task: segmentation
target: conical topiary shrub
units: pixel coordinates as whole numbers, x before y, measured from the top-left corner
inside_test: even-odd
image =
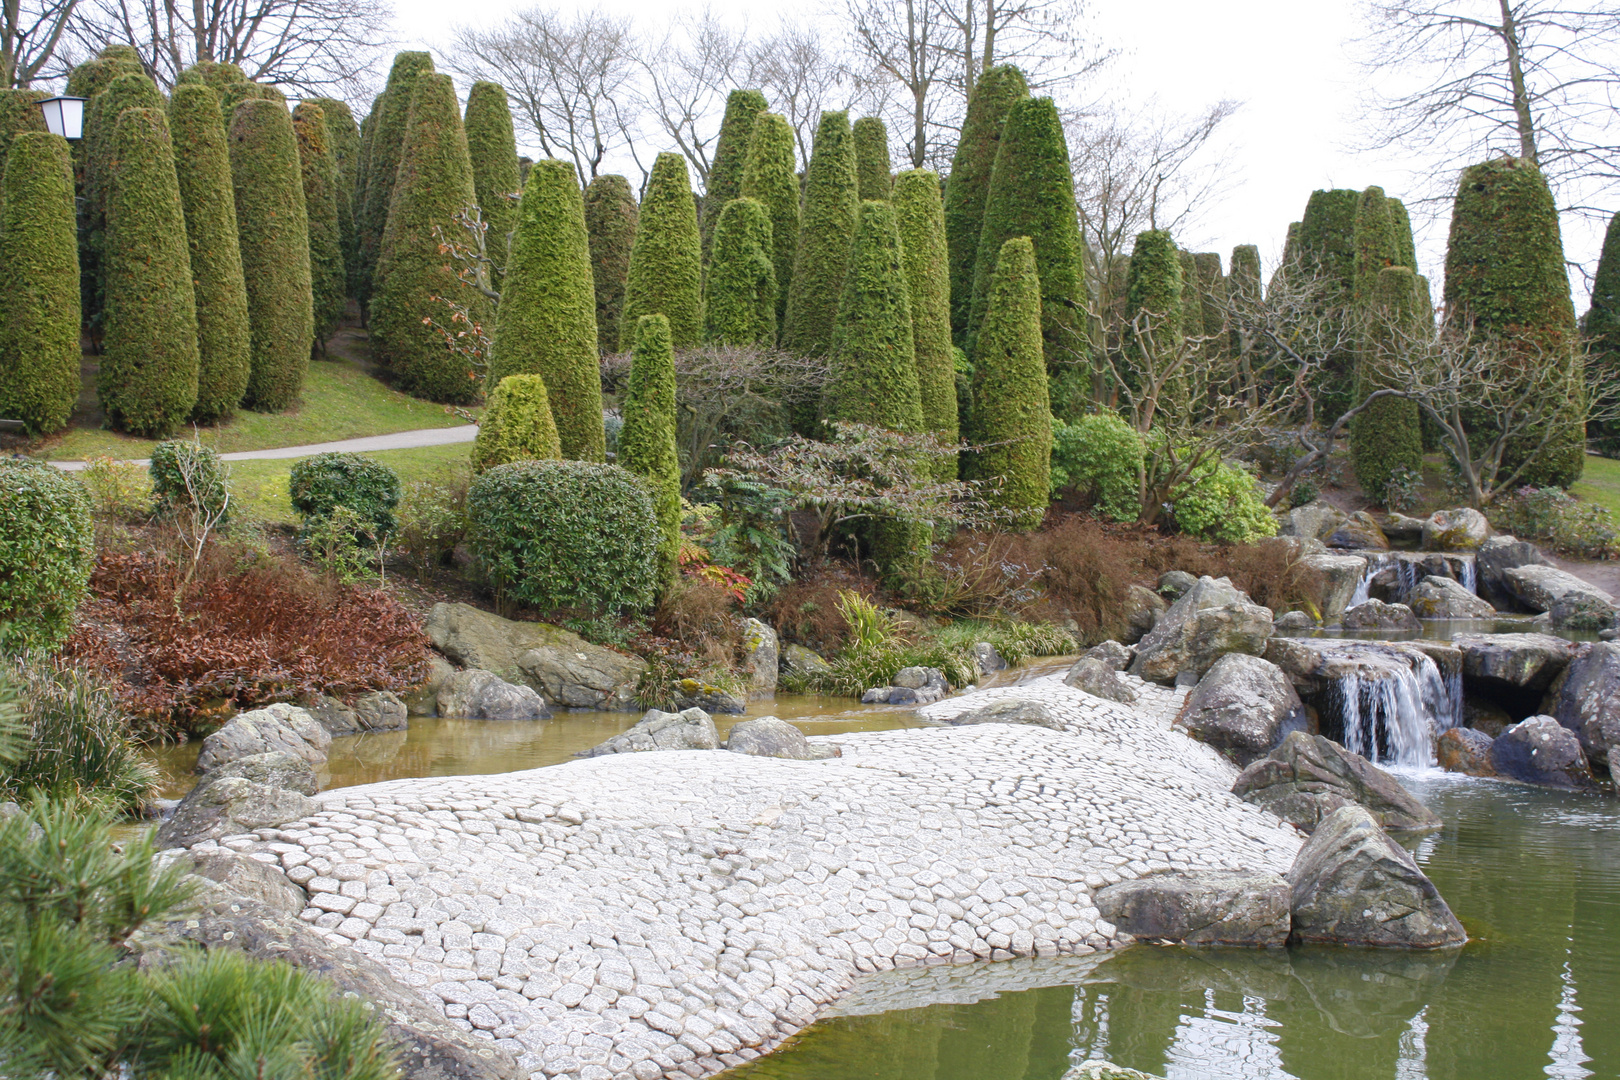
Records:
[[[680,154],[661,153],[655,161],[639,211],[635,240],[630,255],[620,333],[620,351],[632,348],[640,315],[663,314],[669,319],[672,344],[678,350],[697,346],[702,336],[701,291],[701,246],[695,204],[684,159]]]
[[[160,109],[125,109],[114,128],[108,159],[105,334],[98,383],[99,403],[111,423],[122,430],[152,438],[166,435],[188,419],[198,399],[198,329],[184,215],[166,117]]]
[[[564,458],[598,462],[606,460],[594,300],[582,196],[572,164],[551,158],[531,165],[519,209],[518,229],[504,279],[488,381],[498,384],[507,374],[540,374],[545,380]]]
[[[1223,274],[1219,253],[1197,253],[1193,256],[1201,306],[1200,319],[1204,334],[1211,339],[1203,346],[1205,355],[1213,359],[1223,359],[1229,355],[1226,335],[1229,300],[1227,277]]]
[[[1022,72],[1012,65],[998,65],[984,72],[973,87],[960,139],[955,150],[944,195],[954,334],[964,340],[969,326],[977,262],[983,230],[985,208],[1005,118],[1014,103],[1028,96],[1028,85]]]
[[[756,118],[748,149],[741,186],[742,196],[756,200],[765,206],[771,222],[772,254],[778,289],[776,319],[779,329],[784,317],[800,229],[800,188],[794,165],[795,159],[793,131],[786,119],[779,114],[763,113]]]
[[[1122,344],[1137,368],[1145,371],[1153,367],[1164,370],[1183,341],[1184,286],[1178,252],[1169,231],[1151,230],[1137,235],[1129,265],[1125,303],[1125,319]],[[1136,329],[1139,325],[1143,333],[1139,340]]]
[[[42,91],[9,89],[0,89],[0,182],[3,182],[4,163],[12,141],[18,135],[24,132],[47,132],[43,112],[37,103],[49,96]]]
[[[246,392],[251,366],[251,333],[226,132],[219,122],[219,96],[201,79],[178,84],[170,100],[170,121],[181,200],[184,209],[198,327],[199,369],[197,402],[192,419],[204,423],[213,423],[233,415]]]
[[[708,265],[714,233],[722,213],[730,201],[742,196],[742,181],[751,134],[757,117],[767,110],[766,98],[758,89],[738,89],[730,92],[715,149],[702,202],[701,231],[703,262]]]
[[[891,165],[887,128],[881,118],[870,116],[857,119],[851,128],[856,160],[858,196],[862,201],[890,199],[892,182]]]
[[[784,347],[803,355],[827,355],[832,351],[834,332],[859,209],[852,137],[846,112],[824,112],[820,119],[806,176],[802,221],[780,339]]]
[[[1583,321],[1583,329],[1590,348],[1587,363],[1607,375],[1620,373],[1620,212],[1610,218],[1593,282],[1590,307]]]
[[[321,108],[325,116],[333,156],[337,171],[336,203],[341,251],[345,268],[345,296],[352,295],[359,253],[355,216],[355,205],[361,150],[361,135],[348,104],[331,98],[307,99]]]
[[[1009,514],[1012,527],[1028,529],[1039,525],[1049,501],[1052,431],[1041,335],[1041,293],[1032,241],[1019,236],[1004,243],[992,280],[975,358],[974,417],[979,439],[987,446],[977,454],[975,475],[992,483],[991,502]]]
[[[619,440],[618,465],[646,479],[653,496],[653,504],[661,535],[657,556],[661,581],[670,582],[676,575],[681,542],[681,473],[676,442],[676,383],[673,352],[667,319],[661,315],[646,315],[638,321],[629,382],[622,407],[623,425]]]
[[[304,101],[294,109],[293,120],[300,158],[301,176],[309,225],[309,238],[315,342],[324,354],[324,343],[338,328],[346,309],[346,278],[338,219],[337,195],[338,173],[324,112],[320,107]]]
[[[824,391],[823,413],[827,419],[857,422],[904,432],[923,431],[923,414],[916,369],[910,298],[895,210],[891,204],[873,201],[861,204],[860,217],[839,308],[829,381]]]
[[[364,158],[365,190],[356,195],[357,230],[359,235],[360,259],[356,295],[365,310],[377,286],[376,274],[404,143],[407,121],[418,77],[435,71],[429,53],[407,51],[396,54],[384,92],[374,106],[373,130]]]
[[[1345,325],[1353,307],[1355,280],[1355,222],[1361,194],[1351,189],[1315,190],[1310,197],[1297,234],[1296,261],[1304,280],[1316,279],[1316,300],[1334,321],[1335,331],[1348,341],[1352,336]],[[1348,344],[1327,356],[1317,381],[1317,416],[1335,419],[1349,407],[1353,388],[1356,351]]]
[[[496,466],[519,460],[562,459],[561,447],[544,380],[540,375],[515,374],[506,376],[489,392],[471,454],[473,473],[478,474]]]
[[[894,183],[893,194],[910,293],[915,357],[924,429],[938,434],[947,444],[955,444],[958,438],[955,355],[951,337],[949,283],[942,197],[938,175],[926,169],[901,172]],[[947,472],[954,477],[954,467]]]
[[[234,112],[228,142],[242,264],[247,293],[251,341],[250,373],[244,404],[257,411],[280,412],[297,403],[310,357],[314,330],[308,230],[296,137],[285,105],[265,99],[250,99],[241,103]]]
[[[705,295],[705,342],[727,345],[773,345],[776,337],[775,306],[777,294],[774,265],[771,258],[771,226],[765,207],[754,199],[734,199],[721,216],[715,232]]]
[[[497,285],[504,266],[517,219],[517,199],[521,190],[513,122],[505,89],[496,83],[482,81],[473,83],[467,98],[464,126],[472,168],[477,204],[487,228],[484,242],[494,267]]]
[[[165,103],[155,84],[141,71],[114,75],[86,105],[82,140],[83,182],[80,234],[81,302],[84,318],[94,337],[102,331],[106,281],[104,251],[113,136],[117,118],[127,108],[164,109]]]
[[[79,276],[71,155],[66,139],[43,132],[23,131],[11,139],[0,190],[0,417],[21,421],[27,434],[41,436],[67,425],[80,393],[80,339]]]
[[[599,350],[604,354],[616,351],[622,319],[626,283],[639,212],[629,181],[621,175],[599,175],[585,189],[584,202],[595,303]]]
[[[1423,296],[1416,274],[1408,267],[1384,266],[1360,310],[1362,323],[1354,401],[1358,404],[1376,390],[1398,385],[1386,366],[1389,359],[1431,325],[1429,312],[1422,310]],[[1400,469],[1421,475],[1423,454],[1422,431],[1418,405],[1407,398],[1389,397],[1375,400],[1351,421],[1350,445],[1353,468],[1364,493],[1375,502],[1383,504],[1390,479]]]

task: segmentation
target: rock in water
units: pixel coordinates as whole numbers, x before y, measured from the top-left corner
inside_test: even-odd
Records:
[[[673,692],[674,703],[683,711],[694,710],[731,715],[743,715],[746,711],[746,703],[740,695],[722,687],[689,678],[678,681]]]
[[[943,721],[953,726],[994,723],[1031,725],[1064,731],[1063,723],[1039,702],[1020,698],[1004,698],[987,705],[958,714]]]
[[[1612,606],[1613,598],[1609,593],[1569,573],[1551,566],[1530,564],[1504,570],[1501,576],[1504,587],[1524,606],[1535,613],[1550,612],[1559,600],[1569,597],[1587,597]]]
[[[1572,789],[1587,789],[1596,785],[1578,737],[1550,716],[1534,716],[1508,728],[1491,744],[1490,761],[1499,776],[1541,786]]]
[[[628,730],[580,754],[584,758],[620,753],[673,750],[714,750],[720,747],[719,736],[711,716],[701,709],[689,708],[677,714],[650,709],[639,722]]]
[[[1139,938],[1166,940],[1194,944],[1271,947],[1284,946],[1290,933],[1290,891],[1288,882],[1276,874],[1208,871],[1192,873],[1158,874],[1109,886],[1097,891],[1092,899],[1102,915],[1119,929]]]
[[[1469,728],[1455,728],[1445,731],[1436,742],[1436,755],[1439,766],[1444,770],[1482,777],[1492,777],[1496,775],[1490,753],[1493,739],[1483,732]]]
[[[170,818],[159,827],[155,845],[160,849],[191,846],[202,841],[281,825],[311,816],[320,809],[319,804],[299,792],[273,787],[241,777],[204,778],[180,803]]]
[[[1243,766],[1274,749],[1291,732],[1304,730],[1307,722],[1304,706],[1287,675],[1279,667],[1261,658],[1234,652],[1219,659],[1190,694],[1177,722],[1195,738],[1230,754]]]
[[[992,643],[982,641],[975,644],[970,648],[975,660],[975,666],[980,674],[989,674],[1005,670],[1008,665],[1005,659],[1001,656]]]
[[[361,695],[351,706],[337,699],[323,695],[307,710],[333,736],[370,732],[405,730],[408,726],[408,707],[398,695],[384,691]]]
[[[745,667],[749,675],[749,686],[748,695],[751,700],[765,700],[774,698],[779,676],[780,656],[778,636],[773,628],[757,619],[750,618],[745,621],[744,632]]]
[[[805,679],[828,673],[832,670],[823,658],[810,649],[798,644],[788,644],[781,649],[780,675]]]
[[[458,672],[439,688],[437,700],[439,716],[500,721],[527,721],[548,719],[551,714],[544,701],[536,691],[528,686],[506,682],[491,672],[478,669],[470,669]]]
[[[774,716],[766,716],[737,723],[729,732],[726,747],[731,752],[760,756],[796,760],[820,760],[838,756],[836,747],[823,744],[811,744],[797,727]]]
[[[1344,611],[1341,617],[1341,626],[1349,630],[1412,631],[1421,630],[1421,625],[1412,608],[1400,603],[1386,603],[1376,599],[1372,599]]]
[[[1307,630],[1314,629],[1317,624],[1316,620],[1306,612],[1299,610],[1293,610],[1283,614],[1274,620],[1274,630]]]
[[[1231,791],[1243,800],[1265,808],[1307,832],[1317,829],[1322,821],[1345,806],[1357,806],[1370,811],[1381,826],[1402,831],[1426,831],[1441,827],[1439,818],[1401,786],[1390,774],[1326,737],[1298,732],[1290,733],[1274,752],[1243,769]]]
[[[199,780],[199,785],[230,778],[241,778],[269,787],[293,791],[311,797],[318,792],[317,778],[313,766],[306,760],[281,751],[267,753],[247,756],[233,760],[212,770]]]
[[[1496,617],[1497,612],[1489,602],[1472,593],[1452,578],[1430,574],[1409,594],[1408,604],[1412,612],[1420,618],[1447,619],[1490,619]]]
[[[461,666],[492,671],[507,679],[521,679],[553,704],[566,707],[634,711],[636,687],[647,662],[597,645],[552,624],[511,621],[465,604],[438,603],[431,610],[423,627],[437,650]]]
[[[1584,593],[1571,593],[1559,597],[1553,604],[1548,613],[1552,628],[1558,630],[1592,633],[1615,629],[1620,620],[1620,613],[1612,603],[1597,596]]]
[[[1292,941],[1304,943],[1330,943],[1386,948],[1431,949],[1463,945],[1467,941],[1464,930],[1435,887],[1408,852],[1388,836],[1364,807],[1345,805],[1324,819],[1303,847],[1289,873],[1292,907]]]
[[[1583,748],[1595,766],[1612,765],[1620,755],[1614,752],[1620,745],[1620,644],[1601,642],[1580,647],[1566,669],[1552,684],[1542,704],[1542,710],[1577,735]]]
[[[1313,605],[1324,623],[1337,620],[1348,606],[1367,570],[1368,561],[1365,557],[1356,555],[1339,555],[1320,552],[1303,555],[1299,563],[1316,573],[1316,592],[1301,599]]]
[[[1226,579],[1202,578],[1171,606],[1156,626],[1139,643],[1137,656],[1129,671],[1143,680],[1171,684],[1180,672],[1189,671],[1200,679],[1221,656],[1234,652],[1262,655],[1272,632],[1272,612],[1254,603]]]
[[[1092,695],[1124,704],[1130,704],[1137,700],[1137,693],[1120,679],[1118,670],[1104,659],[1086,656],[1075,663],[1063,680],[1064,684]]]
[[[1134,658],[1135,650],[1131,647],[1109,639],[1087,650],[1081,657],[1101,660],[1116,671],[1123,671],[1127,669]]]
[[[1423,530],[1423,546],[1425,550],[1447,552],[1473,551],[1479,549],[1491,535],[1490,525],[1482,513],[1471,508],[1436,511],[1425,523]]]
[[[240,713],[203,741],[196,769],[201,774],[238,758],[279,751],[302,759],[317,767],[325,763],[331,740],[331,734],[304,709],[278,702],[262,709]]]
[[[1458,635],[1451,643],[1463,652],[1463,675],[1467,680],[1534,690],[1545,690],[1568,664],[1577,647],[1567,640],[1539,633]]]

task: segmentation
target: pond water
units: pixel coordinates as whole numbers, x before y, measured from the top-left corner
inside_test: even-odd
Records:
[[[973,1003],[946,1003],[822,1020],[775,1054],[727,1074],[727,1080],[1057,1080],[1073,1064],[1096,1057],[1172,1080],[1509,1080],[1620,1077],[1620,803],[1611,798],[1552,792],[1431,772],[1401,779],[1446,820],[1444,830],[1421,841],[1416,855],[1470,932],[1470,944],[1446,955],[1411,955],[1331,948],[1255,951],[1138,946],[1096,963],[1072,959],[1007,961],[1006,981],[1021,964],[1023,988]]]

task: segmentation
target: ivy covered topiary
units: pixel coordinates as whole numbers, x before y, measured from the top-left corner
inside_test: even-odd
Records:
[[[924,430],[938,434],[947,444],[955,444],[960,436],[956,387],[955,351],[951,340],[949,278],[943,206],[938,175],[929,170],[906,170],[896,178],[892,195],[898,221],[910,298],[916,366]],[[955,478],[954,460],[947,467],[947,477]]]
[[[801,226],[780,337],[784,348],[806,356],[830,355],[858,213],[858,202],[854,152],[847,112],[825,111],[820,118],[806,174]]]
[[[677,572],[681,538],[681,471],[676,442],[676,382],[673,353],[667,319],[661,315],[642,316],[638,325],[628,386],[622,408],[623,424],[619,437],[618,464],[647,481],[660,533],[657,556],[660,581],[673,581]],[[723,217],[715,236],[717,259],[723,242],[727,220]]]
[[[1277,520],[1266,505],[1253,476],[1241,469],[1216,459],[1212,459],[1194,470],[1188,478],[1170,492],[1174,519],[1180,532],[1203,540],[1246,544],[1277,535]]]
[[[1455,201],[1446,258],[1445,302],[1447,309],[1505,347],[1514,363],[1558,366],[1566,372],[1570,410],[1559,429],[1526,468],[1518,483],[1539,487],[1566,487],[1580,478],[1584,467],[1585,432],[1580,413],[1584,379],[1556,206],[1541,170],[1522,158],[1500,158],[1464,169]],[[1539,431],[1508,445],[1501,465],[1507,473],[1517,468],[1542,440]]]
[[[451,296],[466,305],[474,322],[487,323],[491,315],[488,299],[460,280],[433,230],[450,235],[456,215],[476,203],[472,168],[453,82],[449,75],[425,74],[417,78],[387,224],[379,256],[370,315],[374,355],[396,372],[401,388],[418,397],[445,402],[471,402],[479,390],[478,378],[464,357],[450,351],[439,331],[425,321],[447,317],[442,298]]]
[[[478,81],[470,88],[466,105],[464,126],[472,168],[477,204],[487,228],[485,243],[494,266],[497,283],[505,264],[517,218],[517,197],[521,187],[512,117],[505,89],[494,82]]]
[[[297,403],[311,353],[314,330],[308,226],[297,144],[290,116],[283,105],[266,99],[249,99],[237,107],[233,116],[228,142],[241,257],[246,288],[251,336],[250,374],[243,404],[262,412],[280,412]]]
[[[198,326],[199,369],[197,402],[191,419],[206,424],[229,418],[239,406],[247,388],[251,362],[251,333],[226,132],[219,122],[219,100],[213,89],[200,79],[177,85],[170,101],[170,125],[176,153],[176,171],[185,218]]]
[[[288,485],[292,505],[304,520],[302,526],[305,531],[340,506],[352,511],[380,536],[392,534],[397,525],[395,513],[402,492],[398,475],[385,464],[355,453],[327,452],[297,461],[291,468]]]
[[[549,158],[531,166],[519,207],[518,226],[503,285],[487,382],[498,384],[507,374],[540,374],[545,380],[564,458],[600,462],[606,457],[594,299],[582,196],[572,164]]]
[[[976,440],[985,447],[976,454],[975,475],[993,485],[990,502],[1009,514],[1009,526],[1026,530],[1039,526],[1049,501],[1052,445],[1052,419],[1041,339],[1041,294],[1033,244],[1028,237],[1014,237],[1004,243],[993,274],[974,363],[974,420]]]
[[[916,370],[910,299],[894,206],[873,201],[862,203],[838,315],[832,352],[832,365],[824,391],[823,414],[826,419],[856,422],[903,432],[922,431],[923,414]]]
[[[74,478],[48,465],[21,458],[0,458],[0,656],[35,649],[54,650],[70,634],[74,610],[84,598],[95,559],[94,526],[91,502],[83,486]]]
[[[471,455],[473,472],[478,474],[496,466],[519,460],[562,459],[561,447],[544,379],[537,374],[506,375],[488,394]]]
[[[887,129],[882,119],[874,116],[858,118],[851,127],[856,161],[858,196],[860,200],[888,200],[891,196],[892,173]]]
[[[762,113],[755,119],[745,162],[741,186],[741,196],[757,200],[765,206],[771,223],[772,253],[778,292],[775,314],[778,328],[784,319],[800,228],[800,185],[795,170],[794,132],[787,120],[779,114]]]
[[[503,606],[521,602],[545,613],[561,610],[608,614],[644,610],[652,605],[658,590],[657,552],[660,535],[651,497],[643,480],[619,466],[577,461],[522,461],[495,467],[475,479],[467,497],[469,543]]]
[[[701,234],[703,264],[708,266],[715,232],[724,209],[731,201],[742,196],[742,181],[752,131],[757,118],[769,108],[764,95],[758,89],[735,89],[729,93],[702,201]]]
[[[1358,404],[1374,391],[1395,385],[1385,366],[1391,352],[1429,326],[1417,275],[1408,267],[1387,266],[1380,270],[1362,311],[1363,326],[1354,399]],[[1351,421],[1350,448],[1355,475],[1365,494],[1375,502],[1382,504],[1391,475],[1401,470],[1422,473],[1423,441],[1419,407],[1413,400],[1389,396],[1373,402]]]
[[[346,277],[337,207],[338,172],[324,110],[310,102],[302,102],[293,110],[293,121],[300,159],[302,183],[309,226],[309,244],[315,343],[324,349],[324,342],[336,331],[346,310]]]
[[[1134,327],[1139,325],[1161,357],[1171,355],[1183,338],[1184,290],[1179,254],[1170,233],[1164,230],[1149,230],[1136,236],[1129,265],[1125,305],[1126,328],[1124,332],[1126,349],[1140,350],[1148,346],[1147,340],[1137,341]]]
[[[376,274],[403,148],[408,117],[418,76],[434,72],[432,57],[426,52],[405,51],[395,55],[385,89],[374,106],[374,118],[369,147],[364,154],[365,190],[355,196],[360,252],[360,262],[356,295],[364,307],[369,304],[377,283]]]
[[[949,260],[953,331],[961,343],[968,331],[986,204],[1005,119],[1014,102],[1029,96],[1024,74],[1012,65],[998,65],[984,72],[973,87],[960,138],[954,153],[944,195],[948,256]]]
[[[107,208],[105,336],[98,378],[99,401],[109,421],[119,429],[150,437],[164,436],[186,420],[197,403],[199,362],[197,317],[185,225],[167,120],[162,110],[135,108],[120,114],[110,147],[111,180]]]
[[[702,340],[702,259],[696,207],[683,155],[663,152],[656,158],[639,211],[635,239],[631,250],[620,330],[620,352],[632,349],[639,318],[647,314],[663,314],[669,319],[672,341],[676,350],[694,347]]]
[[[774,345],[776,335],[775,310],[777,294],[774,263],[771,258],[772,229],[765,207],[754,199],[735,198],[720,217],[714,234],[711,261],[706,281],[704,341],[724,345]],[[638,327],[638,341],[646,329]]]
[[[361,149],[361,135],[348,104],[332,98],[312,98],[307,100],[321,108],[324,113],[333,157],[337,171],[337,183],[335,197],[341,250],[345,269],[345,296],[352,295],[358,270],[359,248],[355,217],[355,205]]]
[[[590,266],[595,295],[595,307],[599,350],[606,355],[617,350],[631,250],[633,246],[639,211],[629,181],[621,175],[601,175],[592,179],[584,194],[585,220],[589,244]]]
[[[0,417],[21,421],[27,434],[38,436],[66,427],[80,393],[80,314],[79,271],[70,149],[65,139],[48,133],[27,131],[12,138],[0,190]]]

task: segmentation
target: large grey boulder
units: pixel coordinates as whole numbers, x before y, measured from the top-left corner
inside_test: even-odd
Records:
[[[1506,729],[1491,745],[1490,763],[1500,777],[1540,786],[1571,789],[1586,789],[1595,786],[1595,781],[1578,737],[1551,716],[1533,716]]]
[[[982,675],[990,674],[1004,670],[1008,667],[1007,661],[1001,655],[992,643],[984,641],[974,643],[970,650],[973,655],[976,669]]]
[[[438,716],[499,721],[529,721],[547,719],[551,714],[541,696],[529,686],[506,682],[490,671],[478,669],[458,671],[438,691]]]
[[[740,715],[746,713],[746,703],[742,695],[728,688],[707,683],[700,680],[688,678],[679,681],[673,689],[672,697],[677,708],[683,711],[695,709],[713,714]]]
[[[1390,550],[1390,541],[1376,520],[1367,511],[1359,511],[1350,515],[1326,540],[1329,547],[1338,549],[1380,551]]]
[[[689,708],[677,714],[650,709],[639,722],[631,728],[580,754],[583,758],[621,753],[676,750],[715,750],[720,748],[719,734],[709,713],[697,708]]]
[[[1156,591],[1170,603],[1174,603],[1198,582],[1198,577],[1182,570],[1170,570],[1161,575],[1157,582]]]
[[[1608,592],[1556,567],[1545,565],[1525,565],[1503,571],[1502,580],[1505,588],[1525,607],[1533,612],[1550,612],[1559,599],[1572,596],[1589,596],[1612,606],[1614,599]]]
[[[782,676],[801,681],[828,673],[832,669],[823,658],[809,648],[796,644],[789,644],[781,648],[779,672]]]
[[[1404,541],[1420,542],[1423,533],[1424,519],[1411,517],[1398,512],[1391,512],[1385,518],[1381,526],[1382,530],[1387,537]]]
[[[1435,511],[1424,523],[1422,541],[1424,550],[1446,552],[1475,551],[1481,547],[1491,534],[1490,526],[1483,514],[1471,508]]]
[[[307,711],[332,735],[339,736],[373,732],[404,730],[408,727],[408,708],[404,700],[392,692],[382,691],[361,695],[350,705],[338,699],[323,695],[307,707]]]
[[[1082,658],[1098,659],[1117,671],[1124,671],[1128,668],[1135,655],[1135,649],[1112,640],[1107,640],[1091,648],[1082,653]]]
[[[1551,715],[1563,726],[1576,734],[1584,751],[1595,766],[1611,765],[1620,755],[1614,752],[1620,745],[1620,645],[1608,641],[1579,646],[1568,666],[1551,685],[1541,707],[1544,714]]]
[[[404,693],[403,698],[409,716],[433,716],[437,714],[437,690],[456,673],[457,668],[441,655],[435,652],[429,654],[429,674],[423,682],[409,689]]]
[[[1491,536],[1480,548],[1476,560],[1476,580],[1479,593],[1499,608],[1517,610],[1518,601],[1508,586],[1504,575],[1508,570],[1531,565],[1551,565],[1536,545],[1507,534]]]
[[[726,749],[732,752],[756,756],[798,760],[820,760],[838,756],[838,748],[824,744],[810,744],[799,728],[774,716],[766,716],[737,723],[728,734]]]
[[[1305,831],[1312,832],[1328,817],[1345,806],[1359,806],[1373,813],[1381,826],[1402,831],[1424,831],[1440,828],[1441,820],[1400,785],[1390,774],[1326,737],[1298,731],[1289,734],[1275,751],[1245,768],[1233,785],[1232,792],[1245,801],[1268,810]]]
[[[183,858],[189,873],[223,888],[233,899],[253,901],[279,916],[296,917],[308,904],[308,892],[288,878],[278,863],[261,861],[227,849],[189,851]]]
[[[1326,541],[1347,519],[1347,515],[1334,506],[1320,500],[1316,500],[1304,505],[1291,508],[1283,517],[1278,530],[1279,536]]]
[[[281,702],[260,709],[239,713],[218,730],[203,740],[196,768],[197,773],[205,773],[238,758],[279,751],[302,759],[317,767],[325,763],[332,735],[304,709]]]
[[[1134,644],[1153,629],[1168,609],[1166,601],[1150,588],[1139,584],[1127,586],[1123,609],[1125,620],[1125,644]]]
[[[1195,738],[1229,754],[1242,766],[1271,751],[1291,732],[1303,730],[1307,724],[1304,706],[1287,675],[1277,666],[1261,658],[1241,653],[1231,653],[1219,659],[1191,692],[1176,722]]]
[[[1555,600],[1547,615],[1552,629],[1557,630],[1591,633],[1614,630],[1620,623],[1620,610],[1612,603],[1596,595],[1581,593],[1568,593]]]
[[[744,666],[749,678],[748,695],[751,700],[764,700],[774,698],[779,678],[780,654],[778,635],[772,627],[754,618],[749,618],[745,621],[743,634]]]
[[[1466,933],[1435,887],[1408,852],[1388,836],[1365,807],[1345,805],[1328,816],[1312,834],[1291,866],[1292,940],[1301,943],[1326,943],[1385,948],[1430,949],[1460,946],[1466,942]]]
[[[1204,871],[1153,875],[1105,887],[1094,894],[1093,901],[1102,916],[1120,930],[1142,939],[1229,946],[1280,947],[1286,944],[1290,930],[1290,890],[1288,882],[1278,875],[1260,872]]]
[[[1377,599],[1370,600],[1345,610],[1341,617],[1341,624],[1344,629],[1353,630],[1398,631],[1421,631],[1421,625],[1412,608],[1400,603],[1386,603]]]
[[[1202,578],[1170,607],[1158,624],[1141,641],[1130,671],[1141,679],[1170,684],[1185,670],[1200,679],[1219,658],[1233,651],[1261,655],[1272,632],[1272,611],[1254,603],[1226,579]]]
[[[554,625],[508,620],[466,604],[438,603],[431,610],[424,627],[436,649],[458,665],[494,672],[505,680],[523,682],[542,695],[551,705],[615,711],[634,711],[636,686],[647,662],[588,642],[575,634]]]
[[[282,825],[310,817],[319,810],[319,803],[297,791],[274,787],[241,777],[228,776],[218,779],[206,775],[179,804],[170,818],[158,828],[155,845],[160,849],[191,846],[203,841]]]
[[[1274,631],[1278,632],[1287,631],[1308,631],[1313,629],[1318,625],[1316,619],[1304,611],[1298,610],[1291,610],[1274,619]]]
[[[998,723],[1038,726],[1060,731],[1065,729],[1063,722],[1038,701],[1020,698],[1005,698],[943,720],[947,725],[958,726]]]
[[[1316,608],[1324,622],[1333,622],[1346,610],[1367,570],[1368,560],[1361,556],[1319,553],[1304,555],[1300,560],[1301,564],[1317,572],[1320,578],[1320,589],[1308,598]]]
[[[1412,612],[1420,618],[1437,619],[1494,619],[1497,613],[1492,604],[1471,592],[1459,582],[1447,576],[1427,575],[1408,596],[1407,604]]]
[[[1138,694],[1120,678],[1119,670],[1101,657],[1084,656],[1072,666],[1063,681],[1065,685],[1098,697],[1124,704],[1133,704],[1137,700]]]
[[[1438,766],[1447,771],[1482,777],[1491,777],[1497,774],[1491,762],[1492,737],[1481,731],[1470,728],[1459,727],[1446,730],[1436,741],[1435,749]]]
[[[1463,653],[1463,672],[1465,679],[1490,685],[1507,686],[1544,691],[1567,666],[1576,647],[1573,643],[1550,635],[1534,633],[1457,635],[1451,643]]]
[[[282,751],[274,751],[235,759],[218,766],[203,776],[198,782],[198,786],[229,778],[240,778],[270,787],[293,791],[311,797],[318,792],[318,779],[314,768],[308,761]]]

